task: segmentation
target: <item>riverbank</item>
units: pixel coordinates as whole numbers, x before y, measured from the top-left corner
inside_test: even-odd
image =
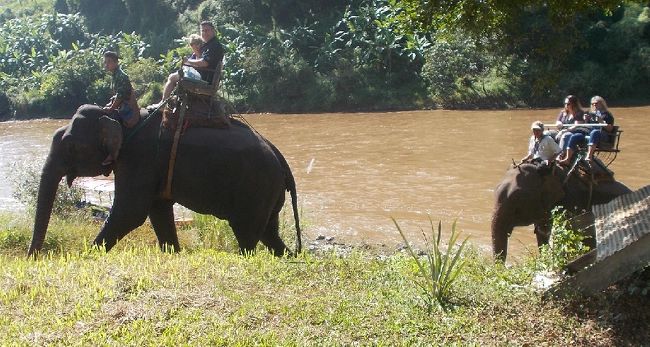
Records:
[[[519,105],[508,106],[507,104],[502,104],[498,105],[486,103],[474,104],[449,105],[445,107],[433,104],[413,105],[409,106],[397,105],[390,107],[355,108],[339,110],[327,113],[336,114],[357,113],[378,114],[395,112],[422,111],[518,111],[552,109],[561,109],[562,105],[559,103],[549,103],[531,106],[530,107]],[[75,109],[67,109],[47,114],[20,115],[5,113],[7,114],[0,114],[0,122],[15,121],[21,121],[43,119],[70,119],[74,113]],[[626,100],[608,101],[608,107],[613,108],[647,107],[650,106],[650,100],[644,99],[632,99]],[[255,112],[250,112],[240,111],[242,115],[271,115],[275,114],[280,115],[295,115],[296,113],[289,112],[283,113]],[[322,114],[323,112],[316,110],[312,112],[305,112],[299,113],[308,116]]]
[[[647,297],[629,294],[630,284],[620,284],[593,298],[555,299],[545,300],[533,284],[538,259],[507,267],[497,264],[472,249],[463,257],[467,264],[453,288],[446,307],[428,307],[421,290],[414,260],[404,253],[378,254],[371,249],[352,248],[344,254],[331,251],[306,252],[294,259],[277,259],[262,251],[248,258],[235,253],[231,235],[224,234],[212,220],[199,221],[179,233],[185,250],[178,254],[165,254],[158,250],[150,227],[145,225],[129,235],[108,254],[87,249],[88,241],[100,224],[76,219],[53,219],[45,246],[54,252],[36,261],[26,259],[24,253],[30,237],[30,221],[28,217],[4,214],[0,218],[0,316],[0,333],[7,344],[91,344],[100,341],[123,345],[230,345],[234,344],[295,345],[383,344],[388,345],[504,344],[525,345],[642,345],[648,341],[650,313]]]

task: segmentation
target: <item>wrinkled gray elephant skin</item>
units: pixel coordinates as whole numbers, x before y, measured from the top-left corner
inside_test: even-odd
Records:
[[[104,115],[98,106],[84,105],[79,108],[68,125],[56,130],[41,176],[32,241],[29,251],[30,255],[41,250],[45,237],[58,184],[65,175],[69,186],[76,177],[107,175],[113,170],[115,178],[115,194],[111,212],[94,241],[94,245],[104,245],[108,251],[123,237],[142,224],[149,217],[161,248],[180,250],[172,207],[175,201],[201,214],[209,214],[228,221],[233,230],[242,252],[253,251],[260,240],[277,256],[290,253],[278,234],[279,214],[285,200],[285,190],[290,192],[297,234],[296,251],[300,253],[300,232],[294,178],[285,159],[275,146],[241,122],[235,120],[228,129],[191,128],[186,130],[179,145],[172,182],[172,199],[163,199],[160,194],[163,186],[170,154],[172,133],[160,129],[160,115],[155,115],[125,143],[122,128],[118,122]],[[116,159],[110,167],[101,164],[110,152]]]
[[[593,216],[591,212],[591,205],[606,203],[618,196],[630,192],[629,188],[617,181],[599,182],[590,187],[583,181],[572,174],[565,184],[567,169],[559,166],[542,168],[531,164],[525,164],[518,167],[509,169],[495,191],[495,202],[491,226],[492,245],[495,258],[499,260],[505,261],[507,254],[508,239],[515,226],[527,226],[533,224],[538,246],[548,244],[551,231],[551,210],[556,206],[563,206],[570,211],[581,216],[578,221],[579,227],[587,227],[593,224]],[[591,247],[595,247],[595,238],[593,227],[587,229],[588,235],[587,244]]]

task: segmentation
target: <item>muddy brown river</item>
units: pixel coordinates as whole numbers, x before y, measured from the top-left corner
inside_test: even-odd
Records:
[[[382,113],[354,113],[291,115],[247,115],[246,119],[281,150],[287,159],[296,178],[306,237],[309,241],[322,234],[342,243],[394,246],[402,240],[389,217],[395,217],[413,240],[420,238],[420,229],[430,230],[428,216],[443,223],[443,231],[448,230],[454,220],[472,243],[487,250],[490,246],[490,224],[494,189],[513,158],[517,160],[526,154],[530,122],[538,119],[552,124],[559,109],[539,110],[485,111],[421,111]],[[648,159],[647,122],[650,107],[611,108],[623,132],[620,147],[622,151],[610,168],[614,170],[618,179],[634,190],[650,183]],[[37,120],[0,123],[0,173],[4,178],[11,174],[10,162],[40,160],[46,156],[53,131],[68,122],[64,120]],[[512,254],[516,256],[535,249],[535,240],[531,227],[515,229],[510,242]],[[11,198],[12,185],[5,179],[0,182],[0,210],[18,210],[21,206]]]

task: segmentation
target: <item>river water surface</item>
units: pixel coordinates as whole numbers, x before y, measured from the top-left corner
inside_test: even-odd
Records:
[[[389,217],[395,217],[412,238],[419,239],[421,229],[430,230],[428,216],[443,223],[443,231],[448,230],[454,220],[472,243],[487,250],[490,244],[490,225],[494,189],[513,158],[517,160],[524,156],[527,149],[530,122],[538,119],[552,124],[558,109],[540,110],[482,111],[427,111],[380,113],[357,113],[290,115],[247,115],[246,119],[283,152],[296,177],[299,199],[306,225],[306,239],[311,240],[322,234],[344,243],[395,246],[401,239]],[[616,178],[635,190],[650,183],[648,160],[647,121],[650,107],[630,108],[615,108],[611,110],[623,132],[620,147],[622,151],[610,168],[616,172]],[[53,130],[67,124],[67,120],[37,120],[0,123],[0,173],[4,177],[11,175],[11,162],[41,160],[46,157]],[[535,248],[535,239],[531,227],[516,229],[510,242],[514,256]],[[0,181],[0,210],[14,210],[20,207],[11,197],[11,186],[7,179]]]

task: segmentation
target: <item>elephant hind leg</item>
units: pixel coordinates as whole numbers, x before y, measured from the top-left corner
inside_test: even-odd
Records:
[[[161,250],[166,251],[180,251],[180,247],[178,239],[176,227],[174,221],[173,202],[165,200],[155,200],[149,213],[149,217],[157,237]]]
[[[286,254],[291,254],[291,251],[287,248],[285,244],[279,235],[279,213],[273,213],[269,220],[264,233],[261,240],[264,245],[276,256],[280,257]]]
[[[257,245],[259,241],[259,236],[264,226],[249,220],[245,222],[244,218],[243,219],[230,221],[230,225],[233,231],[238,243],[240,251],[240,254],[245,255],[254,253]]]

